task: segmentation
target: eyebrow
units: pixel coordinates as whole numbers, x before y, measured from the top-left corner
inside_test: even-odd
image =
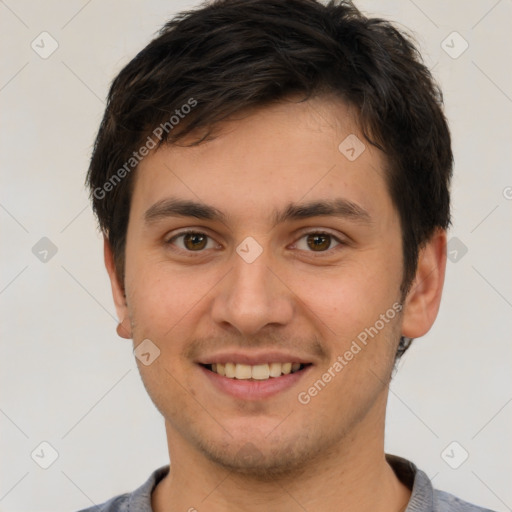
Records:
[[[281,212],[274,213],[274,225],[290,220],[297,220],[321,216],[328,216],[344,218],[367,224],[372,224],[372,219],[370,215],[364,208],[353,202],[343,198],[333,199],[334,200],[316,201],[300,204],[291,203]]]
[[[153,205],[145,212],[144,217],[145,221],[149,224],[168,217],[192,217],[204,220],[221,221],[225,221],[225,215],[217,209],[208,205],[194,201],[170,198],[159,201]]]
[[[368,224],[372,223],[371,215],[363,208],[354,202],[341,198],[323,201],[314,201],[307,203],[290,203],[284,210],[273,213],[273,220],[274,226],[287,221],[304,219],[322,216],[328,216],[346,218],[354,221]],[[190,200],[185,200],[174,198],[169,198],[157,202],[148,209],[144,215],[145,223],[150,224],[169,217],[192,217],[203,220],[226,222],[226,215],[216,208],[206,204]]]

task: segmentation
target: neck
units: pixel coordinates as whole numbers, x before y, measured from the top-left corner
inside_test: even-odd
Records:
[[[298,471],[267,481],[236,473],[220,467],[192,448],[166,423],[167,435],[172,461],[170,474],[159,483],[152,495],[152,504],[154,512],[172,512],[180,510],[219,512],[273,510],[302,511],[348,510],[359,512],[368,512],[376,510],[394,512],[405,510],[410,496],[410,490],[400,482],[387,462],[384,453],[384,429],[385,403],[384,413],[373,418],[367,418],[343,438],[341,442],[306,462]],[[381,435],[375,436],[377,430]]]

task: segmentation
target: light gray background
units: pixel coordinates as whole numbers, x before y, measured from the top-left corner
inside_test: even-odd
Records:
[[[147,43],[170,15],[196,2],[119,0],[59,1],[0,0],[0,40],[3,62],[0,74],[1,131],[0,135],[1,181],[0,206],[2,271],[0,276],[1,332],[0,428],[1,432],[0,511],[59,511],[80,509],[139,486],[156,467],[168,463],[163,421],[143,389],[128,341],[117,338],[115,314],[102,258],[102,246],[83,183],[93,140],[102,116],[107,89],[114,75]],[[414,32],[426,60],[444,89],[447,115],[451,125],[456,162],[453,189],[454,224],[450,234],[467,247],[467,255],[458,250],[449,263],[443,303],[436,326],[405,357],[391,386],[386,451],[410,458],[433,479],[435,486],[498,511],[512,510],[510,478],[512,463],[511,315],[512,299],[510,222],[512,214],[511,142],[512,87],[510,62],[512,1],[366,0],[357,3],[364,11],[394,20]],[[60,47],[45,60],[30,47],[33,40],[42,47],[40,32],[48,31]],[[45,264],[31,250],[42,237],[48,237],[58,250]],[[30,456],[35,449],[40,461],[50,456],[40,442],[48,441],[60,455],[48,469],[42,469]],[[447,452],[453,465],[467,451],[470,457],[457,469],[450,468],[440,454],[453,440],[460,444]],[[451,58],[441,45],[455,55],[464,42],[451,32],[457,31],[470,46],[459,58]]]

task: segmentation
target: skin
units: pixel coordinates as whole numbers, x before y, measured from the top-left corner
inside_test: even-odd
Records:
[[[118,332],[136,345],[149,338],[160,350],[160,356],[148,367],[137,361],[145,387],[165,419],[171,470],[151,495],[155,512],[196,509],[200,511],[263,510],[312,511],[339,510],[377,510],[395,512],[405,508],[411,493],[396,477],[384,457],[384,424],[389,381],[400,334],[417,339],[429,330],[438,312],[446,260],[446,233],[438,230],[420,252],[416,277],[401,310],[308,404],[299,403],[297,394],[311,387],[364,329],[374,325],[381,315],[401,300],[403,265],[400,221],[385,182],[385,160],[381,152],[367,143],[365,151],[352,163],[338,149],[340,142],[353,133],[363,141],[351,107],[327,97],[300,102],[289,101],[243,114],[220,125],[213,140],[194,147],[166,146],[144,158],[137,171],[127,234],[125,276],[123,284],[117,279],[110,246],[105,241],[105,260],[121,325]],[[197,360],[227,349],[253,353],[275,348],[313,363],[295,385],[273,396],[258,400],[237,399],[211,386]],[[367,213],[367,218],[325,215],[274,222],[275,214],[290,205],[341,199],[354,203]],[[208,220],[185,216],[160,216],[148,222],[144,215],[155,204],[170,197],[210,205],[224,214],[223,220]],[[235,250],[246,237],[253,237],[263,249],[260,257],[248,264]],[[199,251],[184,245],[183,228],[209,235],[207,246]],[[310,249],[308,234],[328,233],[325,250]]]

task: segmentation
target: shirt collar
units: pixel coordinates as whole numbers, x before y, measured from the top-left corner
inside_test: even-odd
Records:
[[[405,512],[422,512],[434,510],[434,491],[430,480],[426,474],[420,470],[411,462],[403,458],[393,455],[386,454],[386,459],[400,481],[412,491],[410,499]],[[169,464],[154,471],[146,482],[132,493],[129,499],[127,512],[153,512],[151,506],[151,494],[157,485],[169,472]]]

